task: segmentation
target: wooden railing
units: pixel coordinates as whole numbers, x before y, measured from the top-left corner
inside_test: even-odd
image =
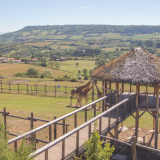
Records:
[[[76,133],[76,148],[73,152],[69,154],[71,157],[75,152],[78,157],[79,153],[79,148],[80,150],[81,146],[79,146],[79,131],[88,126],[88,133],[85,134],[88,134],[88,139],[91,133],[91,124],[98,120],[99,120],[99,134],[104,135],[102,134],[106,134],[106,132],[109,132],[112,128],[116,127],[120,123],[128,117],[126,116],[132,115],[136,109],[134,104],[133,100],[137,95],[138,97],[138,93],[135,93],[135,94],[125,99],[112,107],[106,111],[97,116],[90,120],[78,127],[67,133],[55,140],[41,148],[31,154],[30,153],[30,157],[39,155],[40,154],[45,151],[45,155],[44,159],[47,160],[48,160],[48,149],[52,147],[61,142],[62,142],[62,157],[61,155],[62,160],[64,160],[68,155],[65,155],[65,139]],[[102,117],[106,116],[107,114],[108,116],[108,125],[103,131],[102,128]],[[116,111],[116,117],[115,122],[111,124],[111,112],[114,112],[112,111]],[[119,107],[122,106],[122,104],[124,108],[124,112],[123,116],[119,117]],[[26,135],[35,133],[33,132],[29,132],[31,133],[25,133],[27,134],[23,135],[16,139],[14,139],[8,143],[15,142]],[[130,106],[128,111],[126,108],[126,103],[127,103],[130,102]],[[97,102],[93,102],[85,107],[85,108],[98,102],[100,101],[95,101]],[[109,96],[106,96],[100,99],[98,100],[103,100]],[[65,115],[64,117],[66,117]],[[37,128],[36,130],[38,130]]]
[[[96,105],[94,104],[98,103],[98,102],[103,100],[110,96],[115,94],[117,92],[115,92],[110,95],[108,95],[91,103],[87,105],[72,112],[54,120],[37,128],[23,134],[18,136],[17,137],[12,139],[8,141],[8,144],[14,143],[14,146],[17,146],[17,141],[21,139],[30,135],[34,135],[31,137],[35,137],[36,132],[37,132],[43,129],[52,125],[54,125],[54,128],[56,124],[60,121],[62,121],[63,127],[63,134],[67,133],[65,131],[65,120],[66,118],[71,116],[74,115],[74,126],[76,129],[77,125],[77,113],[83,111],[85,112],[85,123],[87,120],[87,108],[91,107],[90,106],[94,107],[94,116],[96,116]],[[33,141],[35,140],[34,138]]]

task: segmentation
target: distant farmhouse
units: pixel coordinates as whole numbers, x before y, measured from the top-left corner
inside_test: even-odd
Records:
[[[21,60],[13,60],[13,63],[21,63]]]
[[[28,61],[33,62],[38,62],[38,58],[32,58],[28,59]]]
[[[8,59],[3,57],[1,57],[0,60],[1,63],[8,63]]]

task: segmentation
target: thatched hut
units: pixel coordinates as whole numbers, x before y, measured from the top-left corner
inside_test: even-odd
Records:
[[[119,82],[121,82],[122,86],[122,93],[124,92],[124,83],[130,83],[130,91],[128,92],[131,92],[131,88],[133,84],[136,84],[136,91],[138,94],[136,101],[137,106],[136,107],[136,115],[135,120],[136,118],[135,129],[135,135],[138,136],[139,118],[140,118],[139,113],[139,111],[146,111],[150,112],[153,116],[154,121],[153,122],[153,129],[155,129],[155,148],[157,148],[158,142],[158,123],[159,101],[159,93],[160,71],[160,58],[141,48],[136,48],[114,60],[98,68],[91,72],[91,76],[94,84],[94,79],[99,78],[97,79],[102,79],[102,84],[105,88],[109,88],[107,87],[108,83],[111,90],[111,83],[115,82],[115,90],[117,90],[118,91],[116,97],[116,103],[118,103],[120,98],[119,91]],[[148,92],[148,84],[153,84],[154,86],[154,92],[152,93]],[[140,85],[144,84],[146,85],[146,91],[144,92],[140,92]],[[103,90],[103,96],[106,95],[105,90]],[[104,105],[102,109],[103,110],[105,109],[105,105]],[[94,85],[93,84],[93,89],[94,89]],[[91,99],[94,100],[94,97]]]

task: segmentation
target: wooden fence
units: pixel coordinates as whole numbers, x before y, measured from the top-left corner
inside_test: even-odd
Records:
[[[36,84],[34,85],[16,83],[18,84],[9,83],[7,84],[3,83],[0,83],[0,92],[3,93],[21,94],[38,95],[52,96],[57,97],[57,96],[70,97],[71,95],[71,90],[75,88],[77,88],[77,86],[75,87],[68,87],[67,85],[63,86],[57,85],[41,85]],[[91,90],[89,94],[90,96],[91,94]],[[101,88],[100,90],[102,90]],[[95,90],[96,92],[96,89]]]

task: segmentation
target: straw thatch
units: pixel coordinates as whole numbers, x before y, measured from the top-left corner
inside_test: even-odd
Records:
[[[129,52],[110,62],[98,68],[91,72],[91,77],[94,78],[94,77],[99,78],[106,80],[110,80],[113,82],[117,82],[115,81],[122,82],[127,82],[136,83],[140,82],[145,83],[159,83],[160,81],[160,58],[143,49],[139,48],[135,49],[134,49]]]

